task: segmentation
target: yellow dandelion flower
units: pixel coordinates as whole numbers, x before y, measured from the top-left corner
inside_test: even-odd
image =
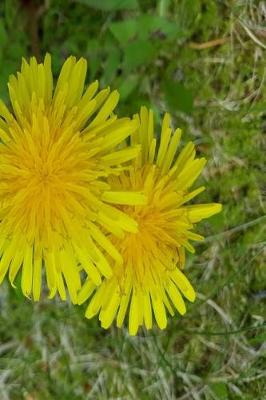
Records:
[[[111,240],[114,246],[119,249],[124,261],[122,264],[114,263],[113,276],[109,279],[105,279],[98,289],[88,277],[79,294],[79,303],[83,303],[88,297],[92,296],[86,311],[86,317],[90,318],[99,313],[99,319],[103,328],[108,328],[116,317],[117,326],[121,328],[129,308],[129,333],[134,336],[142,325],[148,329],[152,328],[154,316],[159,328],[164,329],[167,324],[167,310],[172,317],[175,309],[182,315],[187,311],[182,295],[192,303],[195,298],[195,291],[182,271],[185,259],[185,249],[193,253],[195,251],[190,241],[200,240],[204,238],[193,231],[196,223],[217,213],[221,210],[221,205],[216,203],[208,204],[187,205],[186,203],[203,191],[204,186],[191,191],[189,189],[201,172],[206,162],[204,158],[195,158],[195,147],[191,141],[185,146],[177,157],[177,150],[181,135],[180,128],[172,133],[169,114],[165,114],[162,125],[160,141],[158,146],[154,133],[152,112],[142,107],[140,115],[134,118],[140,121],[139,129],[130,136],[132,145],[141,144],[141,152],[134,162],[132,169],[124,172],[120,177],[114,177],[110,180],[113,188],[125,191],[131,188],[138,190],[143,190],[148,200],[146,205],[119,207],[138,222],[138,233],[126,233],[123,239],[112,236]]]
[[[119,100],[118,92],[107,88],[98,92],[98,81],[94,82],[84,89],[87,66],[85,59],[77,60],[70,56],[64,63],[54,89],[50,55],[46,55],[44,63],[38,64],[34,57],[28,63],[23,59],[21,71],[15,76],[11,76],[8,84],[12,109],[10,110],[0,101],[0,276],[0,283],[8,272],[12,286],[19,271],[21,271],[21,286],[23,294],[36,300],[40,298],[42,283],[42,269],[46,271],[47,285],[52,298],[57,292],[62,299],[66,299],[66,285],[72,302],[77,303],[77,292],[81,286],[80,277],[81,266],[90,276],[95,284],[100,284],[102,275],[110,278],[112,271],[102,249],[118,264],[122,262],[121,256],[113,244],[102,231],[122,236],[123,231],[135,232],[137,228],[136,222],[115,208],[111,203],[124,204],[144,203],[144,195],[111,191],[105,179],[111,174],[121,173],[121,164],[137,156],[139,148],[134,146],[118,150],[117,146],[136,129],[136,122],[127,118],[119,119],[112,113]]]

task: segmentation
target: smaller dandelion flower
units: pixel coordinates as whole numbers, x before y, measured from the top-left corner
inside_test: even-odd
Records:
[[[54,88],[51,66],[51,57],[47,55],[43,63],[38,64],[34,57],[28,63],[23,59],[21,72],[9,79],[9,90],[12,107],[11,111],[0,100],[0,283],[8,272],[11,285],[21,270],[21,287],[24,295],[39,301],[42,284],[42,269],[46,272],[47,284],[51,298],[58,292],[62,300],[66,299],[66,285],[72,302],[77,303],[77,292],[81,287],[80,270],[83,268],[97,285],[101,282],[101,276],[110,277],[113,272],[102,250],[118,263],[122,262],[121,256],[111,241],[105,236],[105,231],[122,236],[124,231],[137,231],[136,223],[111,204],[132,204],[145,201],[143,195],[111,191],[105,179],[111,174],[119,174],[122,169],[121,165],[137,156],[138,150],[137,146],[120,149],[116,149],[136,128],[136,124],[128,118],[118,119],[113,113],[119,98],[117,91],[110,92],[109,87],[98,92],[98,81],[94,82],[84,89],[87,66],[85,59],[78,60],[70,56],[63,65],[57,82]]]
[[[114,263],[113,276],[109,279],[105,279],[97,289],[89,277],[79,293],[79,302],[81,303],[91,296],[90,302],[86,311],[86,317],[90,318],[99,313],[99,317],[102,327],[108,328],[116,317],[117,326],[121,327],[128,313],[129,323],[129,332],[132,336],[137,333],[139,327],[143,325],[148,329],[152,328],[154,316],[159,328],[164,329],[167,324],[167,310],[172,317],[175,309],[182,315],[187,311],[183,297],[193,302],[195,298],[195,291],[182,271],[185,259],[185,250],[195,252],[190,242],[204,239],[193,231],[196,223],[217,213],[221,210],[221,204],[205,204],[187,205],[186,203],[203,191],[204,186],[191,191],[189,189],[201,172],[206,162],[204,158],[195,158],[195,147],[192,142],[188,143],[177,156],[177,150],[182,132],[178,129],[172,134],[169,115],[165,114],[162,125],[160,141],[158,146],[154,134],[152,111],[142,108],[139,116],[134,117],[140,121],[139,129],[131,135],[131,144],[141,144],[141,152],[130,170],[125,172],[119,177],[114,177],[109,181],[116,190],[143,190],[148,199],[146,204],[132,207],[128,206],[123,206],[119,208],[138,222],[138,233],[126,233],[123,238],[111,237],[111,241],[120,252],[123,258],[123,264]]]

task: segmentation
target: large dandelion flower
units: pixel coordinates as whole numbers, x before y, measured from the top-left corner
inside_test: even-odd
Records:
[[[142,107],[140,115],[134,118],[140,122],[139,129],[131,135],[131,145],[141,144],[141,152],[130,170],[125,172],[119,177],[114,177],[109,181],[115,190],[125,191],[131,188],[135,190],[143,190],[148,200],[146,205],[136,206],[123,206],[119,208],[138,222],[138,233],[128,232],[123,238],[111,237],[112,244],[120,251],[123,258],[123,264],[114,263],[113,276],[109,279],[105,279],[97,289],[89,277],[79,293],[79,304],[91,296],[90,302],[86,311],[86,317],[90,318],[99,313],[99,318],[103,328],[108,328],[116,317],[117,326],[121,328],[129,308],[129,333],[133,335],[137,333],[138,328],[143,325],[149,330],[152,326],[153,315],[161,330],[167,326],[167,310],[173,317],[175,308],[182,316],[187,310],[182,296],[193,302],[195,298],[195,291],[182,271],[185,259],[185,250],[195,252],[190,242],[204,239],[193,231],[196,223],[217,213],[221,210],[221,205],[216,203],[210,204],[187,205],[186,203],[203,191],[205,187],[200,187],[192,191],[189,190],[201,172],[206,162],[204,158],[195,158],[195,146],[191,142],[186,145],[177,157],[177,150],[182,132],[178,128],[173,134],[170,125],[170,116],[166,114],[163,120],[159,147],[154,136],[153,119],[153,113]]]
[[[120,174],[122,163],[136,157],[138,150],[137,146],[118,150],[115,147],[136,129],[135,122],[128,119],[118,119],[113,113],[119,98],[117,91],[110,92],[109,88],[102,90],[97,94],[98,82],[91,83],[84,92],[84,85],[87,67],[85,59],[77,60],[73,57],[69,57],[64,64],[54,89],[51,67],[51,58],[47,54],[43,64],[38,64],[34,57],[28,63],[23,59],[21,72],[9,79],[9,90],[12,109],[8,109],[1,100],[0,105],[0,282],[8,272],[11,285],[21,269],[21,286],[23,294],[36,300],[40,298],[41,289],[42,269],[45,269],[48,289],[52,298],[58,291],[62,299],[66,299],[66,285],[72,302],[77,303],[77,292],[81,285],[79,271],[82,267],[96,284],[101,283],[101,276],[110,277],[112,271],[103,251],[118,264],[122,263],[121,256],[113,243],[107,239],[103,231],[121,235],[123,231],[136,232],[136,223],[111,204],[131,204],[143,202],[143,195],[111,191],[105,179],[111,174]]]

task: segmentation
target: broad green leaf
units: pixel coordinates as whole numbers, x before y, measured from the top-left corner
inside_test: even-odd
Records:
[[[168,105],[172,112],[176,111],[177,110],[187,113],[191,113],[193,109],[193,96],[191,91],[186,88],[183,84],[169,80],[167,80],[164,84],[165,98]]]
[[[156,50],[152,44],[150,42],[142,40],[138,40],[128,44],[125,49],[124,58],[124,66],[127,71],[134,69],[140,66],[149,64],[154,58],[156,54]]]
[[[215,400],[227,400],[228,398],[228,393],[226,384],[223,382],[218,382],[210,385],[210,388],[215,397],[214,396]]]
[[[5,28],[4,26],[4,22],[2,18],[0,20],[0,48],[5,45],[8,39],[7,33]]]
[[[90,74],[90,79],[92,80],[96,78],[97,72],[101,65],[101,53],[100,53],[98,41],[96,39],[92,39],[87,42],[87,52],[88,66]]]
[[[110,30],[114,36],[122,46],[126,45],[128,41],[134,38],[142,40],[147,39],[151,34],[156,33],[161,33],[167,37],[170,38],[176,37],[177,38],[185,37],[186,35],[185,31],[181,30],[175,22],[171,21],[167,18],[154,15],[144,15],[134,18],[123,21],[115,22],[110,25]]]
[[[110,25],[110,30],[114,36],[118,41],[120,44],[124,45],[137,34],[138,26],[136,18],[123,21],[119,22],[115,22],[111,24]]]
[[[101,65],[101,61],[99,57],[94,57],[96,58],[91,58],[89,61],[89,67],[90,75],[90,79],[93,80],[97,78],[97,73]]]
[[[90,7],[100,10],[105,11],[127,10],[131,10],[139,8],[138,7],[138,1],[136,0],[98,0],[100,1],[94,0],[77,0],[78,2]]]
[[[104,82],[103,83],[109,85],[112,80],[113,79],[120,64],[121,53],[119,49],[115,48],[111,48],[113,49],[109,49],[109,53],[104,68],[104,73],[103,78]]]
[[[119,88],[120,96],[121,96],[121,100],[125,100],[134,90],[137,86],[139,82],[139,75],[131,75],[131,76],[123,81]]]
[[[144,38],[153,33],[158,32],[163,34],[168,37],[174,37],[179,38],[184,36],[184,32],[180,29],[176,23],[172,21],[167,18],[156,15],[146,15],[144,14],[138,18],[138,30],[140,38]]]

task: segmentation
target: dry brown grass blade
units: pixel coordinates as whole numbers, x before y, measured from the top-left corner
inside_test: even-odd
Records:
[[[189,47],[193,49],[200,50],[201,50],[218,46],[225,44],[227,41],[228,43],[229,38],[225,37],[227,38],[219,38],[215,39],[205,42],[201,43],[191,42],[189,43]]]

